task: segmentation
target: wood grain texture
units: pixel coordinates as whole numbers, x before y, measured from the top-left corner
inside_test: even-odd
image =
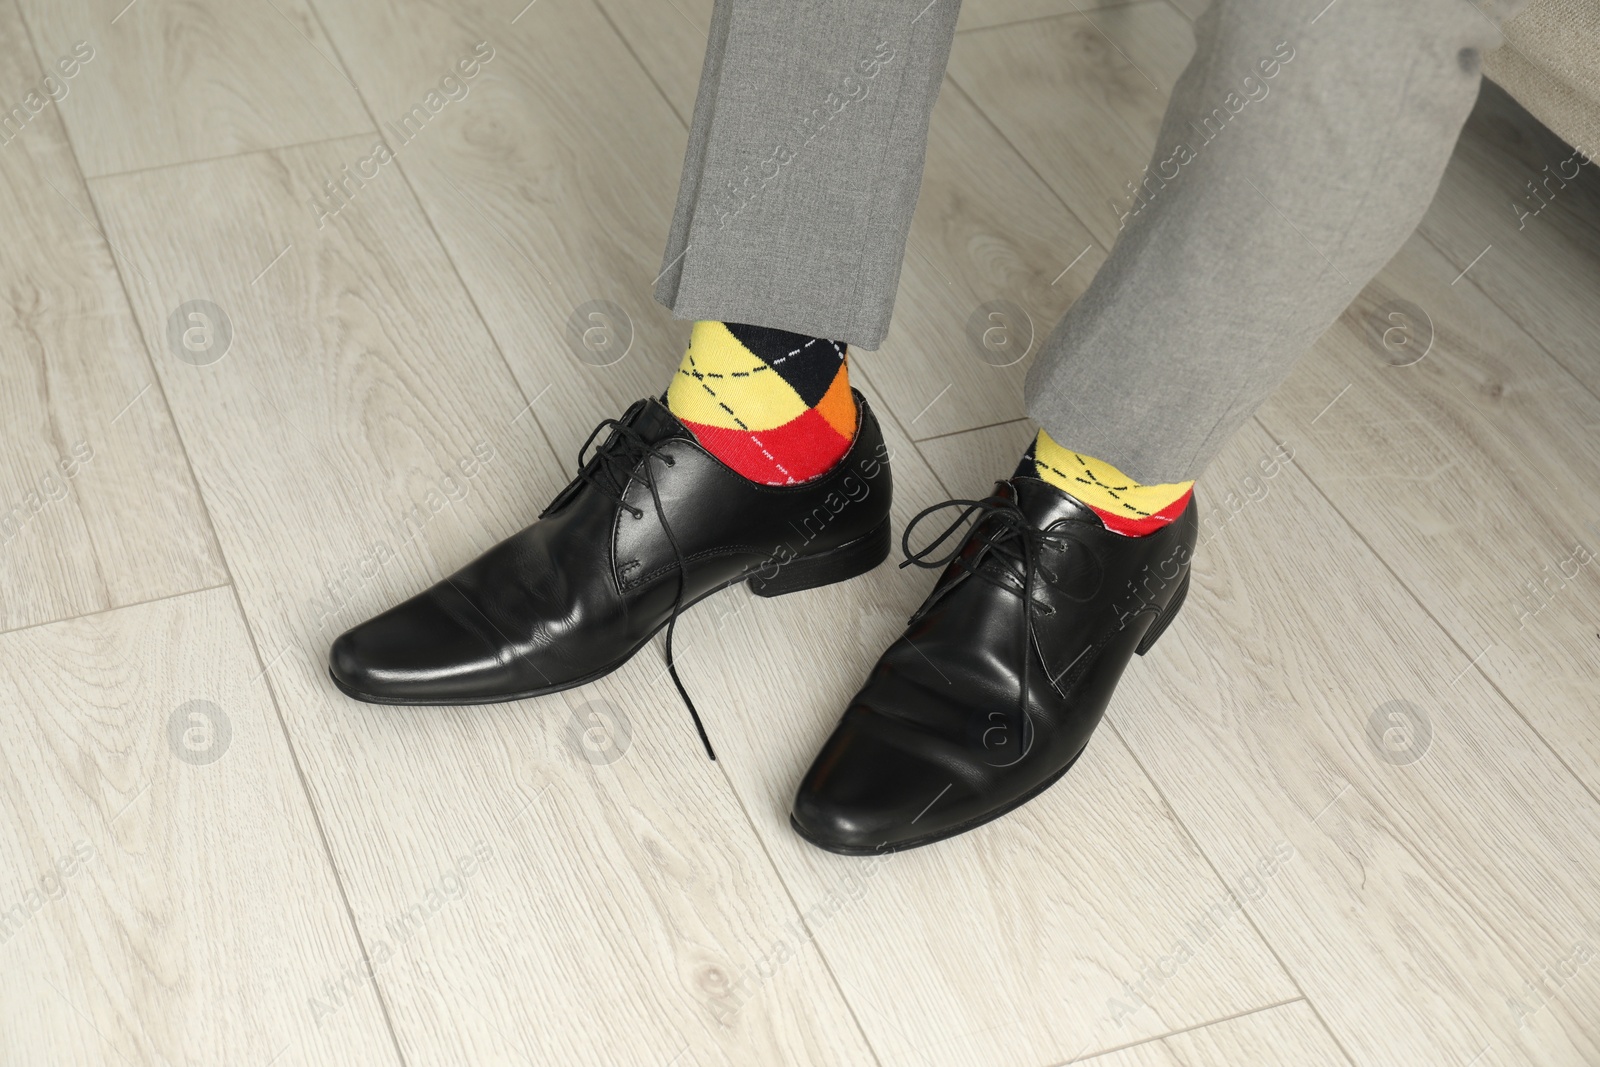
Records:
[[[1600,158],[1588,164],[1495,85],[1486,81],[1432,205],[1419,228],[1460,270],[1472,264],[1466,278],[1594,393],[1600,396],[1600,363],[1593,338],[1600,335]]]
[[[60,104],[85,174],[90,177],[347,135],[372,128],[349,80],[333,58],[306,0],[209,0],[205,3],[162,0],[18,0],[42,62],[53,65],[60,58],[89,54],[75,75],[63,81],[67,92]]]
[[[45,105],[20,128],[12,115],[0,138],[0,213],[8,224],[5,258],[0,266],[0,610],[0,631],[220,584],[225,574],[175,432],[123,293],[113,252],[102,235],[53,105]],[[0,84],[7,95],[43,79],[13,5],[0,2]]]
[[[1114,208],[1126,198],[1126,183],[1136,181],[1149,161],[1169,93],[1193,51],[1191,24],[1173,8],[1160,1],[1129,4],[1096,12],[961,35],[953,46],[948,73],[1079,218],[1102,247],[1110,248],[1118,230],[1120,212]]]
[[[115,235],[153,287],[137,303],[151,308],[205,277],[234,319],[239,355],[167,384],[234,571],[364,937],[388,958],[378,980],[391,1004],[401,1047],[415,1061],[656,1062],[861,1062],[869,1053],[814,950],[797,951],[780,982],[746,987],[748,1004],[728,1015],[735,963],[757,955],[796,916],[761,851],[745,847],[749,824],[717,766],[706,762],[658,662],[646,655],[609,682],[561,697],[485,708],[401,710],[359,704],[336,694],[325,672],[326,645],[337,631],[439,578],[530,521],[564,480],[512,380],[400,174],[385,170],[322,229],[307,203],[323,177],[371,148],[359,139],[96,181],[96,192]],[[624,760],[595,765],[584,745],[594,701],[632,725]],[[293,250],[256,284],[257,248]],[[179,226],[157,209],[177,198],[196,205]]]
[[[71,1064],[156,1063],[394,1064],[399,1061],[373,989],[360,978],[362,956],[232,591],[214,589],[0,636],[0,872],[0,1055],[9,1063]],[[347,971],[354,976],[337,1011],[314,1013],[323,978]]]
[[[1541,976],[1596,936],[1592,903],[1600,889],[1599,805],[1469,660],[1365,544],[1302,473],[1298,443],[1293,465],[1266,479],[1260,464],[1277,446],[1251,426],[1234,441],[1197,490],[1209,523],[1191,602],[1160,648],[1164,669],[1129,678],[1111,718],[1212,860],[1222,870],[1243,870],[1278,841],[1294,852],[1249,906],[1254,921],[1356,1062],[1458,1065],[1491,1048],[1487,1063],[1588,1063],[1600,1050],[1591,1006],[1600,992],[1600,973],[1580,967],[1553,987]]]
[[[640,65],[666,98],[686,132],[693,112],[706,48],[714,0],[646,0],[596,0],[596,4],[614,26]]]
[[[688,324],[676,324],[653,297],[687,133],[601,11],[592,4],[534,4],[513,25],[500,9],[480,0],[443,9],[389,0],[376,20],[371,5],[340,1],[318,5],[337,44],[379,118],[400,115],[481,41],[492,53],[464,99],[452,104],[396,155],[526,396],[541,397],[533,413],[566,464],[602,413],[615,415],[640,396],[664,390],[687,342]],[[613,351],[597,352],[579,343],[598,301],[607,303],[602,327],[618,339]],[[661,18],[679,17],[662,7]]]
[[[1600,508],[1592,489],[1600,482],[1600,402],[1465,278],[1453,285],[1460,269],[1422,236],[1411,240],[1261,411],[1262,423],[1280,439],[1305,443],[1299,462],[1454,641],[1539,732],[1595,795],[1600,795],[1600,723],[1594,714],[1600,661]],[[1391,367],[1381,337],[1393,326],[1383,315],[1401,299],[1421,309],[1432,326],[1432,348],[1413,366]],[[1427,326],[1417,323],[1416,354]],[[1600,272],[1589,279],[1600,292]]]
[[[1083,1061],[1083,1067],[1237,1067],[1242,1064],[1294,1064],[1309,1067],[1346,1067],[1350,1062],[1305,1002],[1300,1001],[1266,1009]]]

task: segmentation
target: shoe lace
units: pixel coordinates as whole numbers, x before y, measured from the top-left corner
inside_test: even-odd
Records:
[[[643,483],[650,493],[657,519],[666,535],[676,562],[677,587],[665,634],[664,649],[668,672],[692,720],[709,758],[715,762],[716,757],[703,723],[677,672],[673,644],[676,624],[684,608],[687,564],[666,516],[656,483],[655,469],[649,460],[658,459],[673,467],[676,461],[661,444],[653,443],[629,424],[631,410],[620,419],[606,419],[596,426],[578,452],[579,470],[569,490],[585,483],[611,499],[637,519],[642,518],[645,511],[626,502],[626,491],[635,481]],[[569,491],[561,494],[539,515],[541,519],[564,504],[571,495]],[[589,451],[601,433],[609,429],[611,434],[589,456]]]
[[[1046,547],[1066,551],[1073,539],[1059,524],[1040,530],[1012,499],[995,494],[981,500],[951,499],[924,509],[908,523],[902,537],[903,567],[914,565],[928,569],[942,569],[953,563],[971,576],[1022,597],[1026,606],[1018,657],[1022,677],[1016,717],[1024,726],[1024,749],[1015,762],[1025,758],[1032,746],[1029,709],[1031,647],[1035,640],[1035,612],[1050,615],[1056,610],[1035,597],[1040,573],[1052,581],[1056,577],[1040,560]],[[913,530],[929,516],[953,508],[962,509],[947,528],[915,553],[910,546]],[[926,615],[956,583],[951,582],[931,595],[908,621],[911,626]],[[956,534],[969,527],[971,532],[941,557],[933,554]],[[983,567],[989,558],[998,561],[1000,567]],[[1007,578],[1021,580],[1021,590]]]

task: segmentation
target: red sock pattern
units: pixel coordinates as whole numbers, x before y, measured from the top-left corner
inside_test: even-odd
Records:
[[[831,469],[849,448],[856,429],[856,407],[848,376],[847,347],[841,343],[775,329],[711,321],[696,322],[690,344],[666,397],[669,408],[708,451],[742,476],[762,484],[781,485],[807,481]]]

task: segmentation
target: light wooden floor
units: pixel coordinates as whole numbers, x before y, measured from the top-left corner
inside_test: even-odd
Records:
[[[1588,172],[1520,230],[1511,203],[1565,149],[1496,90],[1487,89],[1423,227],[1208,472],[1196,592],[1157,655],[1133,665],[1105,726],[1074,773],[1034,804],[977,834],[875,863],[821,854],[790,834],[785,813],[797,776],[927,580],[888,566],[847,585],[768,602],[731,591],[687,616],[679,649],[722,760],[707,763],[655,653],[566,696],[485,708],[394,710],[344,700],[325,677],[324,649],[337,631],[435,580],[527,522],[563,481],[590,426],[667,381],[687,332],[652,302],[711,0],[207,0],[0,0],[0,106],[10,108],[86,41],[64,96],[0,148],[0,288],[0,1062],[7,1064],[822,1064],[1157,1067],[1264,1064],[1448,1067],[1600,1063],[1600,564],[1600,182]],[[968,351],[964,321],[985,300],[1014,300],[1042,331],[1084,290],[1115,234],[1109,200],[1142,165],[1203,1],[969,0],[938,108],[892,336],[855,366],[896,447],[899,519],[946,496],[981,493],[1022,448],[1021,365],[995,369]],[[321,224],[313,205],[482,41],[493,50],[472,82]],[[603,368],[577,358],[565,335],[574,308],[599,299],[624,309],[633,334],[627,357]],[[1424,308],[1435,336],[1420,364],[1385,361],[1379,308],[1395,299]]]

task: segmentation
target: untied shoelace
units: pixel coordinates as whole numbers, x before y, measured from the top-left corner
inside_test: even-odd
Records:
[[[673,551],[676,564],[677,588],[665,635],[664,650],[668,671],[710,759],[715,761],[716,757],[703,723],[676,670],[673,642],[676,623],[684,608],[683,600],[686,588],[686,562],[666,516],[655,480],[655,470],[649,459],[659,459],[671,467],[676,461],[661,445],[652,443],[628,423],[635,409],[630,408],[621,419],[606,419],[596,426],[579,450],[579,470],[574,484],[587,483],[615,501],[636,519],[644,517],[643,510],[626,503],[625,492],[634,481],[641,481],[649,490],[657,517]],[[563,492],[540,514],[542,518],[566,502],[570,494]],[[588,457],[589,450],[601,433],[611,429],[611,435]]]

